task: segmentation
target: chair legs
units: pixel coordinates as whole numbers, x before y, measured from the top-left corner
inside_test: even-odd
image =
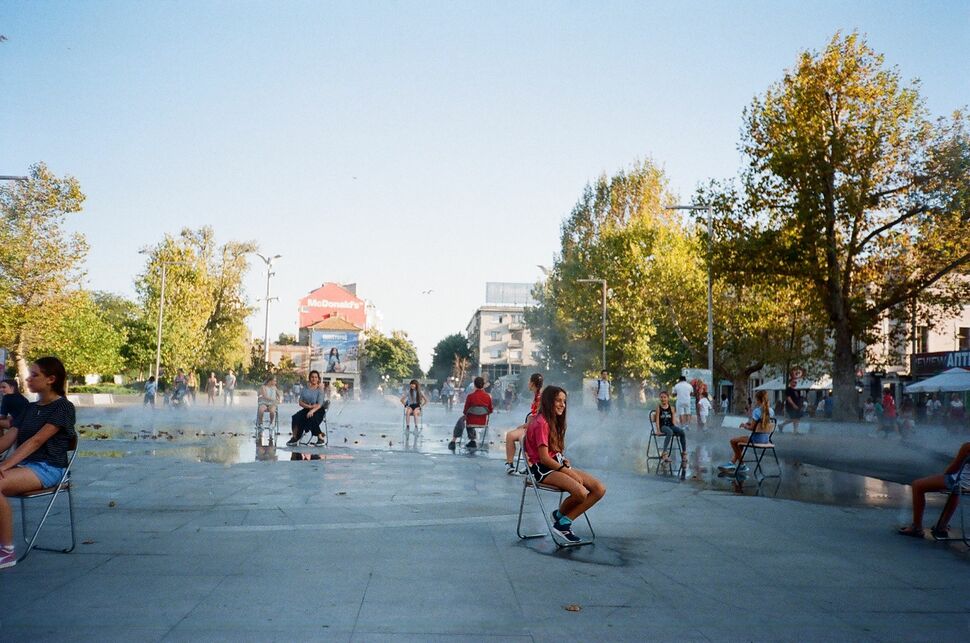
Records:
[[[781,477],[781,473],[780,462],[777,456],[775,448],[765,448],[751,447],[749,443],[745,443],[742,449],[742,454],[734,475],[735,479],[740,479],[741,471],[741,465],[744,464],[749,448],[753,450],[756,465],[754,469],[753,474],[757,479],[761,480],[768,478]],[[776,464],[776,474],[766,474],[762,462],[768,450],[772,454]]]
[[[22,530],[24,541],[27,545],[24,552],[17,561],[23,561],[33,549],[63,553],[70,553],[76,547],[76,529],[74,515],[73,499],[70,487],[66,489],[58,490],[52,493],[43,516],[34,530],[32,535],[28,537],[27,528],[27,517],[26,502],[28,498],[20,497]],[[60,549],[37,546],[36,542],[40,532],[52,510],[55,501],[62,493],[67,495],[68,507],[68,513],[71,535],[71,545],[67,548]]]
[[[950,495],[957,494],[959,495],[960,506],[958,510],[960,514],[960,526],[961,532],[960,537],[945,537],[941,538],[933,537],[937,542],[955,542],[960,541],[965,545],[970,546],[970,534],[967,529],[965,514],[965,500],[964,496],[970,496],[970,490],[962,490],[957,489],[950,492]],[[942,517],[942,513],[934,528],[936,531],[947,525],[941,525]]]
[[[540,487],[535,484],[531,474],[524,481],[516,532],[520,539],[527,539],[543,537],[546,533],[522,534],[522,519],[524,511],[524,505],[528,487],[532,487],[535,493],[539,508],[547,527],[549,534],[558,548],[567,548],[592,544],[595,540],[595,533],[588,516],[588,512],[583,514],[590,532],[590,539],[573,543],[563,540],[556,534],[551,521],[551,514],[546,511],[540,492]],[[561,505],[563,494],[562,490],[544,489],[547,491],[559,493],[559,501],[556,506]]]

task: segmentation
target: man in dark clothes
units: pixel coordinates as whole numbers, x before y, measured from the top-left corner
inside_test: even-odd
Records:
[[[788,386],[785,390],[784,395],[784,399],[785,411],[787,418],[783,423],[776,428],[780,434],[783,428],[790,423],[793,425],[793,434],[798,434],[799,423],[803,413],[801,396],[795,387],[797,383],[794,379],[789,381]]]

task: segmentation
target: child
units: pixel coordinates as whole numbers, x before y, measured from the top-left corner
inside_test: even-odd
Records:
[[[525,437],[526,431],[528,425],[536,415],[540,401],[540,394],[543,383],[543,376],[539,373],[533,373],[530,377],[528,385],[529,390],[533,392],[534,397],[530,411],[525,420],[525,423],[512,430],[508,431],[505,436],[506,454],[506,461],[505,466],[506,474],[513,475],[516,473],[513,461],[515,454],[515,443],[521,440]]]
[[[150,376],[145,385],[145,392],[143,402],[143,406],[151,405],[153,409],[155,406],[155,399],[157,391],[157,384],[155,376]]]
[[[552,514],[554,528],[567,542],[576,543],[582,540],[571,531],[571,524],[601,499],[606,494],[605,486],[593,476],[580,470],[572,468],[569,460],[563,457],[566,422],[566,392],[558,386],[548,386],[541,392],[539,412],[528,427],[524,444],[530,463],[530,470],[535,480],[562,490],[569,495]]]
[[[738,436],[730,440],[732,451],[732,460],[728,463],[718,466],[719,470],[726,473],[734,473],[738,468],[740,473],[748,472],[748,467],[741,462],[743,444],[750,440],[754,444],[767,444],[772,430],[770,421],[775,415],[769,404],[767,391],[762,390],[757,392],[755,397],[756,405],[752,411],[751,420],[741,425],[741,428],[751,431],[750,435]]]
[[[707,420],[712,410],[713,406],[708,396],[707,390],[701,393],[701,397],[697,404],[698,418],[698,428],[702,430],[706,428]]]

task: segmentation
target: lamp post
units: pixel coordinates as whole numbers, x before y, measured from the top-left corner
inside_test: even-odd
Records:
[[[28,177],[24,176],[4,175],[0,175],[0,181],[10,181],[25,182],[29,180]]]
[[[271,257],[265,257],[259,253],[255,253],[266,265],[267,269],[265,303],[264,337],[263,335],[264,345],[264,356],[263,358],[265,363],[269,362],[268,325],[268,319],[270,302],[279,298],[270,298],[270,279],[274,274],[271,269],[273,260],[281,258],[281,255],[278,254]]]
[[[602,291],[602,370],[607,370],[606,365],[606,338],[607,316],[607,280],[593,277],[585,279],[578,279],[577,282],[582,283],[601,283]]]
[[[170,261],[160,260],[159,263],[161,267],[161,276],[159,308],[157,327],[156,357],[154,374],[157,380],[159,379],[161,355],[162,333],[162,328],[164,311],[167,268],[170,265],[191,265],[187,261]],[[145,249],[139,254],[150,254]],[[157,396],[157,387],[155,396]]]
[[[705,211],[707,216],[706,218],[708,235],[707,252],[707,319],[707,340],[708,368],[711,374],[711,385],[714,386],[714,356],[713,323],[712,280],[712,239],[713,235],[712,224],[713,211],[710,206],[677,205],[664,208],[670,210]]]

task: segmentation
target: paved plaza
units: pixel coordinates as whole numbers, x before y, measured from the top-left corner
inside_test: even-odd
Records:
[[[575,412],[567,437],[575,464],[589,467],[609,487],[605,500],[590,513],[597,535],[595,545],[558,551],[547,538],[521,541],[514,534],[523,478],[504,475],[498,437],[520,414],[495,416],[490,453],[454,454],[444,448],[455,416],[432,409],[420,440],[403,442],[398,407],[350,404],[330,410],[330,447],[257,447],[243,409],[190,409],[186,412],[79,409],[79,424],[86,424],[74,480],[80,544],[72,555],[39,552],[1,575],[0,640],[73,640],[392,641],[469,640],[961,641],[970,638],[970,593],[965,590],[969,558],[963,547],[899,537],[892,532],[908,518],[907,489],[892,480],[940,471],[959,439],[941,435],[907,444],[821,423],[808,436],[779,436],[784,465],[781,479],[735,489],[730,480],[716,479],[712,466],[726,458],[728,429],[690,435],[691,464],[683,479],[656,470],[643,456],[644,437],[636,415],[602,418]],[[43,532],[49,544],[67,537],[62,512]],[[545,527],[530,495],[525,518],[531,530]],[[932,500],[927,521],[935,520],[941,502]]]

